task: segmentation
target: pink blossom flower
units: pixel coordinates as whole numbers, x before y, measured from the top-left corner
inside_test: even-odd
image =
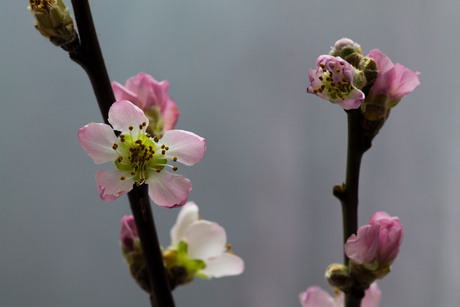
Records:
[[[300,304],[301,302],[302,307],[344,307],[344,293],[337,290],[335,297],[331,297],[326,291],[317,286],[311,286],[306,291],[299,294]],[[380,302],[381,296],[381,292],[377,284],[378,283],[373,282],[370,286],[365,292],[365,295],[361,302],[361,307],[378,307]]]
[[[204,138],[188,131],[176,130],[166,131],[161,139],[153,137],[145,131],[149,121],[142,110],[128,101],[124,100],[115,103],[110,107],[108,120],[112,127],[102,123],[91,123],[79,129],[78,134],[80,143],[97,165],[111,161],[115,164],[115,170],[99,170],[96,175],[97,185],[102,201],[112,201],[127,193],[133,188],[133,184],[139,185],[146,183],[149,187],[149,195],[156,204],[163,207],[170,208],[184,205],[192,188],[190,180],[181,175],[177,175],[166,171],[165,167],[170,167],[173,171],[177,171],[177,166],[173,166],[168,163],[177,161],[187,165],[192,165],[196,163],[203,157],[206,147]],[[114,130],[121,132],[117,137]]]
[[[120,236],[120,241],[123,249],[124,248],[125,248],[130,251],[134,250],[134,241],[139,240],[139,238],[136,226],[134,219],[135,218],[131,215],[132,216],[124,216],[121,221]]]
[[[172,242],[168,250],[177,251],[175,259],[169,259],[170,265],[179,265],[186,268],[189,275],[205,278],[229,276],[242,274],[244,268],[244,263],[242,259],[229,251],[230,247],[227,243],[226,233],[224,228],[216,223],[198,218],[198,207],[194,202],[189,202],[180,210],[177,220],[170,233]]]
[[[364,99],[364,93],[358,89],[353,84],[355,73],[354,68],[347,62],[341,58],[328,55],[322,55],[317,59],[316,66],[316,70],[309,69],[309,77],[311,84],[307,89],[307,93],[313,93],[319,97],[339,105],[346,110],[359,108]]]
[[[145,73],[141,72],[136,76],[130,78],[126,81],[124,86],[116,82],[112,82],[112,87],[116,101],[127,100],[142,109],[150,121],[147,131],[159,136],[165,132],[174,128],[179,116],[179,112],[177,104],[168,96],[169,82],[165,80],[160,82],[156,81],[153,77]]]
[[[398,255],[400,246],[403,238],[403,227],[400,223],[398,217],[390,217],[386,212],[376,212],[370,219],[368,224],[359,228],[356,235],[350,236],[345,244],[345,253],[355,264],[362,265],[367,269],[371,271],[383,270],[387,269]]]
[[[418,76],[421,73],[412,71],[399,63],[395,64],[384,54],[377,49],[375,49],[370,51],[367,57],[374,59],[379,69],[379,73],[377,78],[369,93],[369,99],[372,100],[381,95],[386,98],[387,104],[390,108],[395,106],[403,96],[412,92],[420,83]]]

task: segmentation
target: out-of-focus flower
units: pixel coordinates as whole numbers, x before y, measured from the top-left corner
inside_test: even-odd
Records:
[[[137,75],[128,79],[123,86],[116,82],[112,82],[112,87],[116,100],[127,100],[142,109],[149,120],[149,124],[146,131],[156,136],[161,137],[165,131],[174,129],[179,116],[179,111],[177,105],[169,96],[168,92],[169,86],[169,82],[165,80],[160,82],[156,81],[153,77],[142,72]]]
[[[369,93],[368,99],[366,99],[366,103],[370,102],[375,104],[384,105],[390,108],[394,107],[399,102],[403,96],[412,92],[420,83],[418,76],[420,73],[411,70],[398,63],[394,64],[388,57],[377,49],[375,49],[370,51],[367,57],[374,59],[379,69],[379,73],[377,78]]]
[[[174,285],[185,284],[189,282],[196,276],[203,278],[222,277],[242,274],[244,268],[244,263],[241,258],[233,254],[230,250],[231,246],[227,242],[225,229],[216,223],[198,218],[198,206],[192,202],[188,202],[180,211],[176,222],[171,231],[171,244],[164,253],[164,258],[170,279]]]
[[[364,96],[363,92],[354,86],[355,70],[350,64],[341,58],[328,55],[322,55],[317,59],[316,66],[316,70],[309,69],[309,77],[311,85],[307,87],[307,92],[314,94],[321,98],[337,104],[346,110],[359,108],[365,97]]]
[[[112,201],[127,193],[133,188],[133,184],[139,185],[146,183],[149,187],[149,195],[154,202],[161,207],[170,208],[184,205],[187,200],[192,187],[190,180],[181,175],[172,174],[166,171],[164,167],[171,167],[174,172],[178,168],[169,164],[177,161],[187,165],[192,165],[196,163],[203,157],[206,147],[204,138],[190,132],[179,130],[172,130],[166,131],[162,138],[152,137],[145,130],[149,122],[142,110],[128,101],[123,100],[114,103],[110,108],[108,121],[112,126],[101,123],[91,123],[79,129],[78,134],[80,143],[97,165],[111,161],[115,162],[115,170],[101,170],[96,173],[96,180],[100,196],[103,201]],[[121,132],[117,137],[114,130]]]
[[[386,212],[376,212],[370,219],[368,224],[359,228],[356,235],[350,236],[345,244],[345,252],[352,262],[360,267],[372,272],[375,277],[380,278],[384,277],[390,270],[390,266],[394,260],[398,255],[403,238],[403,226],[401,225],[398,217],[390,217]],[[353,271],[354,266],[351,266]]]
[[[61,46],[73,42],[76,38],[76,33],[74,27],[73,20],[68,9],[65,5],[62,0],[30,0],[28,8],[32,13],[36,21],[35,27],[44,37],[49,38],[52,43],[58,46]]]
[[[146,291],[150,293],[151,290],[149,277],[145,261],[143,256],[142,249],[136,226],[135,221],[133,216],[124,216],[121,221],[120,236],[120,240],[122,253],[125,260],[128,265],[130,273],[140,287]]]
[[[344,293],[337,290],[335,292],[335,297],[331,297],[326,291],[317,286],[311,286],[306,291],[299,294],[300,304],[301,302],[302,307],[344,307]],[[361,302],[361,307],[378,307],[380,302],[381,296],[381,292],[378,286],[375,282],[365,291],[365,295]]]

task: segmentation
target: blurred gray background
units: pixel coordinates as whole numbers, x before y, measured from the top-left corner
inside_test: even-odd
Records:
[[[207,139],[207,154],[195,167],[181,167],[181,171],[193,181],[191,197],[199,206],[201,216],[224,226],[234,251],[245,260],[246,269],[243,275],[206,281],[198,280],[173,292],[178,306],[299,306],[297,294],[315,283],[332,292],[322,276],[328,264],[342,260],[340,203],[331,195],[332,186],[344,181],[346,150],[346,115],[342,109],[305,92],[309,67],[313,67],[318,55],[327,53],[337,39],[346,36],[360,43],[365,53],[377,47],[393,60],[421,73],[421,85],[398,105],[363,160],[360,190],[360,225],[365,224],[375,211],[383,210],[399,217],[405,228],[405,236],[400,255],[393,265],[393,272],[378,283],[383,293],[382,307],[407,306],[458,306],[460,235],[459,177],[460,173],[460,122],[458,41],[460,1],[395,0],[383,1],[256,0],[212,1],[144,0],[130,1],[92,1],[93,15],[110,77],[121,83],[141,70],[170,83],[170,93],[182,112],[177,128],[193,131]],[[79,144],[76,131],[85,124],[102,120],[86,74],[63,51],[53,46],[33,28],[34,22],[25,1],[4,2],[0,14],[0,91],[1,95],[0,132],[0,306],[149,306],[147,296],[131,279],[121,255],[118,238],[121,216],[131,213],[125,196],[110,204],[99,200],[94,178],[96,171],[112,165],[96,166]],[[170,244],[169,231],[179,211],[153,206],[162,246]]]

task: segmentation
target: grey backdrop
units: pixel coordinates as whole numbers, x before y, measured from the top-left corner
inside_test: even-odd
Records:
[[[331,291],[322,277],[326,266],[342,259],[340,207],[330,190],[344,179],[346,142],[346,115],[340,108],[305,93],[309,67],[313,67],[318,55],[328,52],[334,41],[346,35],[360,43],[364,53],[378,47],[393,60],[420,72],[421,86],[399,104],[363,160],[360,191],[360,224],[365,224],[374,211],[383,210],[399,216],[405,228],[404,242],[391,274],[379,283],[383,293],[382,307],[405,306],[458,306],[460,234],[459,218],[460,126],[458,39],[460,1],[395,0],[383,1],[255,0],[213,1],[146,0],[128,1],[92,1],[93,15],[111,79],[122,82],[141,71],[171,82],[170,93],[182,112],[177,128],[196,132],[207,139],[207,153],[199,165],[180,168],[193,182],[191,197],[200,207],[201,216],[224,225],[235,252],[245,260],[246,268],[244,275],[206,281],[198,280],[173,292],[178,306],[299,306],[297,295],[311,285],[318,284]],[[119,250],[118,237],[120,218],[130,212],[125,196],[113,203],[99,201],[94,178],[96,171],[111,165],[96,166],[78,144],[77,129],[92,121],[100,122],[101,118],[88,80],[82,69],[35,31],[26,1],[7,1],[0,12],[0,90],[1,96],[0,129],[0,201],[0,306],[148,306],[147,296],[131,280]],[[162,245],[169,245],[169,232],[178,212],[154,206],[154,211]]]

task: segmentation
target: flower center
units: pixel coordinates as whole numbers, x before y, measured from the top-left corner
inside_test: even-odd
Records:
[[[327,68],[322,62],[318,70],[320,75],[318,78],[322,83],[320,87],[313,90],[313,94],[323,93],[329,96],[331,100],[335,101],[338,100],[345,100],[346,98],[354,88],[350,81],[345,76],[343,72],[343,68],[345,67],[345,62],[341,61],[336,65],[330,62]]]
[[[164,144],[160,145],[158,143],[159,139],[157,136],[151,137],[151,135],[145,132],[146,126],[145,122],[139,125],[139,132],[137,136],[133,135],[133,126],[128,127],[130,131],[129,135],[125,134],[120,134],[118,143],[114,143],[112,147],[119,155],[114,162],[116,166],[119,170],[129,172],[128,177],[124,176],[119,177],[121,180],[132,179],[136,184],[138,186],[145,182],[151,174],[161,172],[165,166],[169,166],[167,163],[166,153],[170,148]],[[175,166],[171,168],[176,171],[178,167]],[[178,161],[175,156],[172,161]]]

